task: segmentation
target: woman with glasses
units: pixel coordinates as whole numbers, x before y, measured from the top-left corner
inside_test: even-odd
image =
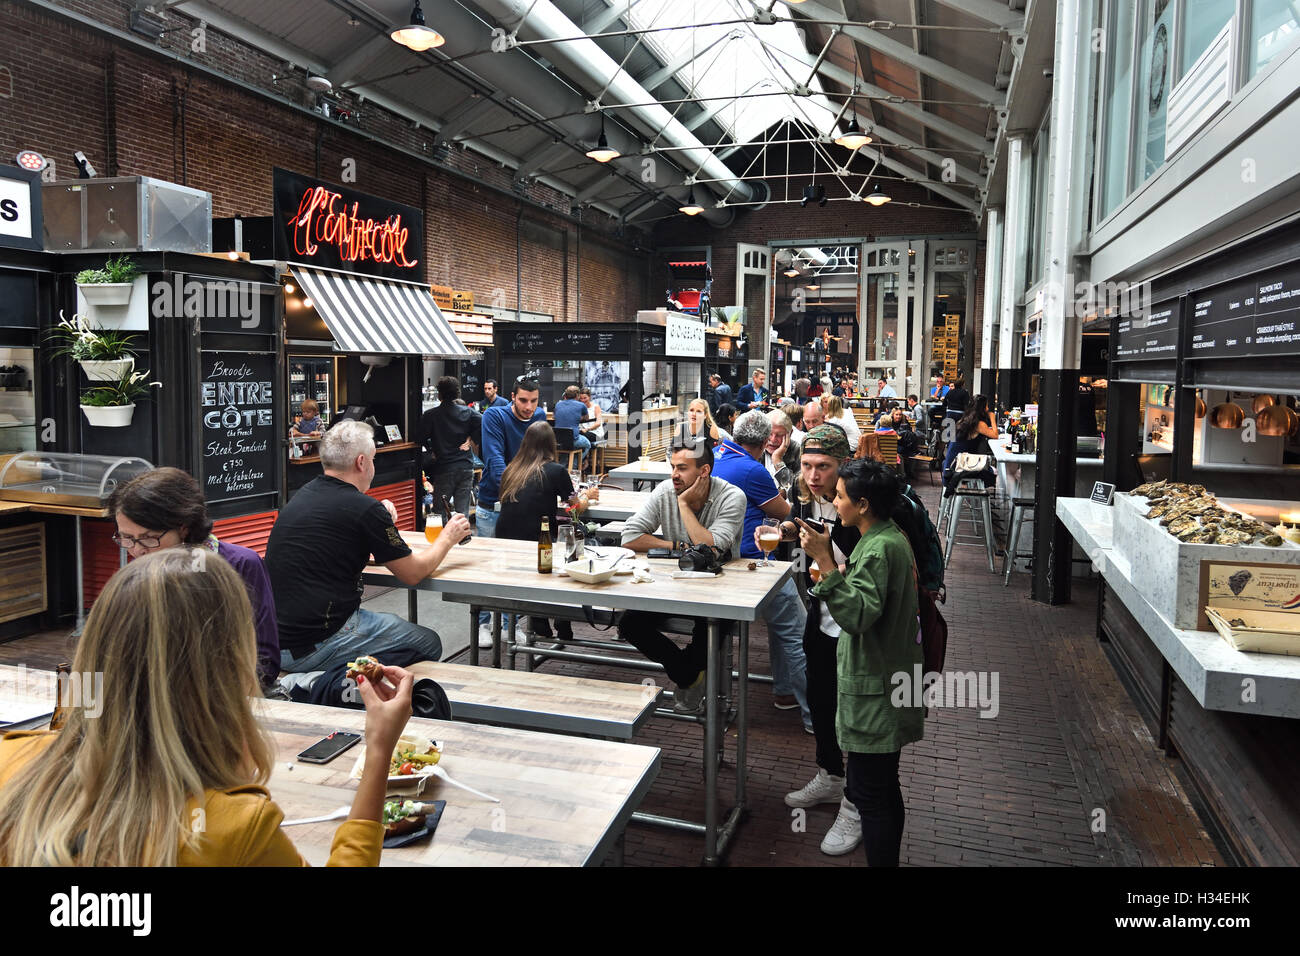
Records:
[[[280,671],[280,650],[275,607],[269,578],[261,558],[252,550],[232,543],[219,541],[212,533],[213,523],[207,514],[205,499],[197,480],[178,468],[164,467],[143,474],[116,489],[109,501],[109,510],[118,530],[112,537],[134,559],[154,551],[184,545],[194,545],[221,556],[234,568],[244,583],[252,608],[257,641],[259,679],[264,690],[273,685]]]

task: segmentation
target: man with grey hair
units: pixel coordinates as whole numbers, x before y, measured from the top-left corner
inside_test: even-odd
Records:
[[[714,476],[741,489],[745,494],[747,504],[740,546],[741,557],[760,558],[763,554],[758,545],[757,532],[765,518],[784,519],[790,514],[790,504],[763,463],[765,447],[771,437],[772,425],[767,414],[755,408],[738,417],[734,423],[732,441],[722,441],[715,450]],[[763,610],[768,629],[775,706],[779,709],[801,708],[805,728],[811,728],[811,715],[806,702],[805,657],[802,644],[807,613],[792,578],[785,581]]]
[[[439,660],[443,649],[437,632],[389,614],[361,609],[362,575],[371,555],[405,585],[414,585],[433,574],[449,550],[470,533],[467,517],[453,515],[436,543],[412,553],[395,526],[396,511],[390,501],[381,502],[366,494],[375,476],[373,427],[350,419],[328,429],[319,447],[323,473],[298,490],[280,511],[268,542],[265,561],[276,603],[282,669],[292,673],[323,672],[362,655],[372,655],[386,665],[405,666],[420,660]]]

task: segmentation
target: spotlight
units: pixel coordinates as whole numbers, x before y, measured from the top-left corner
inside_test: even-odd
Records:
[[[827,201],[826,193],[824,186],[811,183],[804,188],[800,205],[805,208],[810,201],[815,201],[821,206],[825,206]]]
[[[29,171],[39,172],[45,169],[49,162],[40,154],[33,150],[23,150],[16,155],[15,162],[19,167]]]
[[[303,300],[303,306],[306,308],[314,308],[314,304],[313,300],[309,297],[305,297]]]
[[[80,151],[75,151],[74,155],[79,171],[79,178],[88,179],[97,177],[97,172],[84,153]]]
[[[687,202],[679,208],[680,212],[689,216],[694,216],[703,212],[704,208],[696,202],[693,193],[693,187],[690,188]]]
[[[396,42],[416,52],[422,52],[442,45],[445,41],[445,37],[427,26],[419,0],[416,0],[408,26],[394,28],[389,35]]]
[[[295,285],[291,282],[286,282],[284,286],[284,291],[288,294],[293,294],[295,291]]]

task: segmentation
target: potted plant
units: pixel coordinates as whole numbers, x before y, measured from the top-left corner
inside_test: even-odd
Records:
[[[81,393],[81,408],[92,426],[105,427],[123,427],[131,424],[136,402],[148,399],[150,387],[161,387],[161,383],[147,381],[150,372],[130,372],[114,382],[89,388]]]
[[[69,356],[77,362],[91,381],[118,381],[134,368],[134,353],[131,347],[133,334],[97,328],[77,313],[68,321],[60,311],[60,322],[50,333],[50,338],[57,346],[50,354],[55,357]]]
[[[79,290],[88,304],[95,306],[122,306],[129,303],[134,279],[141,273],[129,257],[122,256],[115,259],[109,259],[101,269],[87,269],[78,273],[75,280]]]

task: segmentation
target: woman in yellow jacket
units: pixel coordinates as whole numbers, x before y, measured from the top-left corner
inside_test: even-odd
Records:
[[[895,472],[881,463],[859,458],[841,465],[834,506],[843,525],[857,529],[861,536],[841,574],[832,555],[829,530],[823,535],[802,521],[801,542],[809,560],[828,571],[810,592],[823,602],[842,631],[837,643],[837,697],[836,728],[839,745],[846,754],[846,795],[860,814],[864,845],[869,866],[898,866],[906,815],[898,775],[901,747],[923,737],[924,709],[891,692],[892,687],[910,678],[922,659],[913,555],[907,537],[891,519],[901,493]]]
[[[246,591],[237,574],[219,555],[181,546],[143,556],[113,576],[96,603],[82,634],[73,666],[77,673],[102,675],[102,709],[73,708],[62,731],[8,734],[0,743],[0,865],[144,865],[297,866],[307,865],[280,827],[283,815],[265,789],[275,757],[274,745],[257,721],[249,696],[259,696],[254,626]],[[411,712],[412,675],[395,667],[384,671],[397,689],[359,682],[366,709],[366,763],[349,818],[336,830],[329,865],[378,865],[382,846],[381,814],[390,757]]]

